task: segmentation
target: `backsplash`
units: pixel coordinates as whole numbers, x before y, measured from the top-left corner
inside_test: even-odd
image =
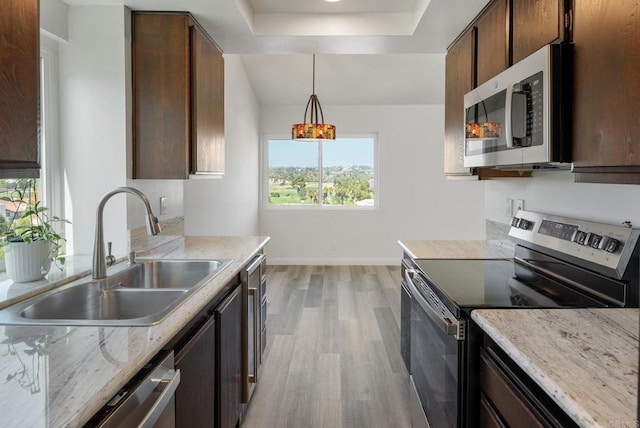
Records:
[[[486,222],[486,240],[509,240],[508,232],[509,234],[510,225],[503,223],[487,219]]]
[[[129,247],[131,251],[142,252],[157,249],[165,245],[169,245],[173,243],[179,238],[184,237],[184,216],[179,216],[159,222],[162,230],[160,234],[155,236],[147,234],[146,226],[142,226],[129,230]]]

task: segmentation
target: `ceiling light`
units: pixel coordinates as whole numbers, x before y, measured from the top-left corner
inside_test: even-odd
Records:
[[[292,127],[292,138],[296,140],[336,139],[336,126],[324,123],[323,112],[318,98],[315,93],[315,53],[313,56],[313,79],[312,94],[309,99],[305,109],[303,123],[294,124]],[[307,121],[307,113],[309,113],[309,121]]]
[[[341,0],[324,0],[327,2],[338,2]]]

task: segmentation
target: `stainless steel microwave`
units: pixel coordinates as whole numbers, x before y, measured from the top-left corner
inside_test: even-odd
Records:
[[[464,153],[464,167],[488,167],[524,169],[532,169],[544,167],[569,168],[571,160],[572,120],[572,85],[573,45],[568,43],[547,45],[468,93],[464,97],[465,136]]]

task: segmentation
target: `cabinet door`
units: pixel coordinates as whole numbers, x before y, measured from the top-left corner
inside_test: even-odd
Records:
[[[237,287],[220,305],[216,310],[217,331],[218,395],[218,406],[217,411],[218,415],[218,428],[235,428],[241,413],[242,340],[242,310],[241,287]]]
[[[555,41],[563,39],[564,19],[564,0],[513,0],[511,13],[513,26],[512,53],[512,64],[517,62],[546,45]]]
[[[224,65],[222,53],[200,28],[194,25],[191,29],[192,81],[192,151],[191,174],[224,174],[225,159],[224,136]]]
[[[472,175],[472,169],[463,167],[464,145],[464,105],[463,101],[464,95],[474,87],[474,31],[469,31],[460,37],[456,43],[451,46],[446,56],[445,99],[445,160],[444,171],[446,175],[455,176]]]
[[[133,13],[133,102],[134,106],[133,127],[133,178],[140,179],[181,179],[188,178],[189,164],[190,115],[190,78],[189,19],[188,15]]]
[[[40,129],[39,106],[40,89],[39,44],[39,0],[2,0],[2,11],[0,15],[0,163],[0,169],[28,169],[39,168]]]
[[[495,5],[484,14],[476,24],[477,32],[477,51],[476,55],[477,63],[477,86],[481,85],[508,67],[508,33],[509,29],[507,13],[507,0],[498,0]]]
[[[577,176],[578,181],[640,182],[640,148],[639,126],[640,122],[640,75],[637,58],[640,51],[640,17],[637,0],[623,0],[611,2],[595,0],[575,1],[574,41],[575,45],[574,145],[573,154],[575,172],[634,172],[636,178],[602,174],[598,177]]]
[[[215,321],[212,316],[202,325],[188,342],[176,355],[175,365],[181,372],[181,381],[176,393],[176,428],[204,427],[208,426],[213,427],[215,422],[215,354],[216,350],[215,346],[216,338]]]

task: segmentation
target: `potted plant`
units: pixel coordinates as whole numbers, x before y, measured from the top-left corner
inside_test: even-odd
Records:
[[[4,226],[1,236],[1,244],[4,250],[7,275],[15,282],[27,282],[39,280],[48,273],[53,260],[61,268],[65,258],[59,255],[64,239],[52,226],[58,222],[69,222],[56,216],[49,216],[46,209],[37,198],[36,183],[32,178],[18,182],[24,186],[18,186],[6,195],[0,197],[3,201],[12,202],[13,215]]]

